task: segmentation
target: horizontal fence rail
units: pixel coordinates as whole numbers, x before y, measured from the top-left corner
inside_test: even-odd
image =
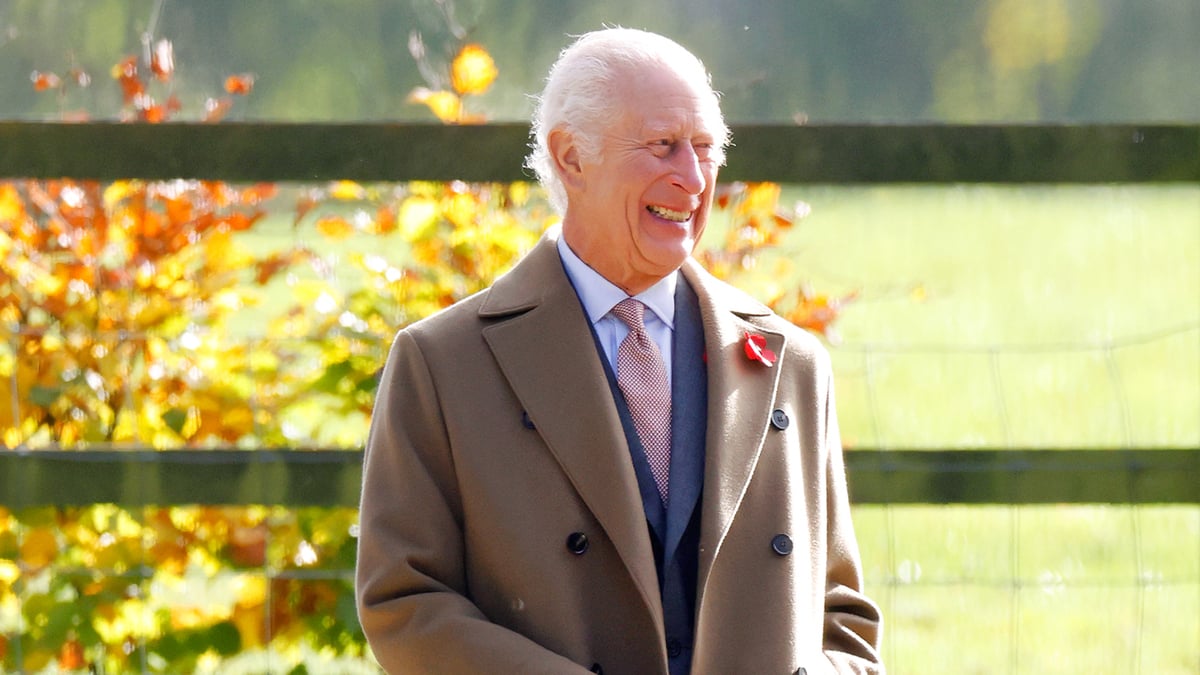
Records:
[[[533,179],[522,166],[529,140],[526,124],[459,126],[424,124],[169,123],[165,124],[0,122],[0,178],[157,179],[188,178],[234,181],[416,180],[519,181]],[[1176,125],[736,125],[722,180],[794,183],[1200,183],[1200,124]],[[188,504],[276,504],[298,506],[357,506],[363,453],[351,450],[0,450],[0,503],[10,508],[115,503],[129,505]],[[1200,448],[1141,449],[955,449],[855,450],[845,454],[852,499],[858,504],[1200,503]]]
[[[323,506],[358,506],[363,453],[351,450],[108,450],[62,451],[0,451],[0,503],[12,508],[112,503],[133,506],[176,504]],[[858,450],[845,453],[853,503],[872,504],[1200,503],[1200,449],[1081,450]]]
[[[191,178],[236,181],[412,180],[521,181],[533,178],[522,166],[529,142],[529,125],[515,123],[459,126],[433,124],[171,123],[167,124],[0,122],[0,178],[162,179]],[[797,183],[1047,183],[1200,182],[1200,125],[736,125],[722,180]]]

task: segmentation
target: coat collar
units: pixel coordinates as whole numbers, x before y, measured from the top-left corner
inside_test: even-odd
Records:
[[[701,517],[701,535],[697,590],[697,608],[702,600],[706,581],[755,470],[767,432],[781,372],[785,366],[785,339],[782,333],[766,328],[762,319],[772,314],[771,310],[746,294],[712,277],[693,260],[688,260],[682,268],[685,277],[697,293],[705,336],[708,379],[708,423],[704,488]],[[743,349],[747,334],[759,335],[766,339],[767,347],[777,355],[777,361],[770,367],[750,360]]]
[[[583,309],[562,267],[555,241],[557,229],[548,232],[522,261],[494,283],[478,313],[494,322],[481,331],[504,375],[534,425],[583,500],[614,545],[659,626],[663,624],[656,569],[636,477],[629,459],[629,450],[609,387],[604,386],[606,376]]]
[[[606,378],[584,311],[563,269],[556,247],[558,229],[553,227],[518,265],[494,283],[479,310],[480,317],[496,321],[482,332],[501,369],[540,434],[622,558],[659,627],[663,621],[653,554],[646,532],[646,520],[619,415],[608,387],[600,386]],[[690,258],[680,269],[698,297],[705,342],[708,382],[708,423],[696,608],[702,600],[705,582],[753,475],[767,430],[784,358],[785,336],[761,325],[772,310],[744,293],[712,277]],[[779,359],[772,368],[749,360],[742,349],[747,333],[762,335]]]

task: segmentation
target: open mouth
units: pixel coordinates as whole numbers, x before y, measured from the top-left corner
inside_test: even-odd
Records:
[[[646,207],[649,212],[661,218],[677,222],[685,222],[690,219],[692,215],[692,211],[677,211],[654,205]]]

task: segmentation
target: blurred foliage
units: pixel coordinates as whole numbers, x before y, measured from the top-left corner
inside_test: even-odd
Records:
[[[286,192],[295,198],[291,225],[297,241],[279,250],[257,251],[245,238],[277,207],[285,188],[272,184],[242,186],[195,180],[90,182],[66,179],[0,181],[0,431],[6,448],[185,447],[360,446],[365,436],[379,371],[396,330],[484,288],[528,251],[555,218],[540,191],[529,184],[410,183],[372,186],[343,181]],[[0,509],[0,669],[4,672],[344,672],[371,668],[365,641],[356,621],[352,588],[356,513],[351,509],[176,506],[136,509],[96,505],[84,508]],[[767,183],[722,186],[716,207],[730,222],[698,256],[716,275],[763,287],[780,312],[827,336],[841,301],[778,285],[778,269],[758,270],[759,252],[778,243],[806,208],[781,208],[779,186]],[[172,42],[157,39],[144,57],[124,57],[109,72],[122,95],[124,121],[159,124],[186,112],[175,89],[176,64]],[[477,44],[463,43],[442,75],[428,62],[430,96],[412,96],[450,124],[480,121],[462,102],[490,87],[498,72],[489,53]],[[255,85],[254,73],[226,76],[224,97],[204,100],[202,118],[216,123]],[[31,86],[62,101],[92,80],[81,68],[64,74],[37,70]],[[256,340],[237,336],[232,325],[250,319],[262,333]],[[436,95],[453,102],[444,112],[430,100]],[[61,108],[66,119],[86,117]]]
[[[31,70],[67,71],[74,65],[98,74],[115,55],[149,35],[147,50],[160,35],[171,35],[188,71],[177,76],[182,103],[194,110],[224,74],[246,68],[257,73],[256,97],[237,113],[252,119],[319,121],[435,119],[428,108],[404,105],[414,87],[452,90],[449,79],[436,83],[412,65],[412,38],[417,35],[429,66],[442,73],[464,43],[486,44],[504,78],[478,99],[494,120],[527,120],[532,107],[528,94],[540,91],[547,68],[570,37],[612,23],[662,32],[690,47],[709,65],[731,121],[787,123],[794,119],[833,122],[1162,122],[1200,120],[1200,81],[1190,71],[1200,60],[1200,4],[1190,0],[1148,2],[1141,0],[974,0],[948,3],[925,0],[776,0],[768,2],[592,0],[359,0],[353,3],[294,2],[286,12],[265,12],[255,4],[230,0],[95,0],[84,3],[5,0],[0,11],[0,118],[48,118],[61,109],[85,109],[109,119],[118,116],[120,97],[97,86],[74,90],[61,106],[28,90]]]
[[[286,672],[295,665],[316,671],[342,672],[339,663],[364,661],[366,646],[354,612],[351,572],[355,554],[355,509],[302,509],[181,506],[127,510],[106,504],[83,508],[0,511],[0,672],[43,672],[164,673],[229,672],[240,657],[268,653],[275,666],[267,671]]]

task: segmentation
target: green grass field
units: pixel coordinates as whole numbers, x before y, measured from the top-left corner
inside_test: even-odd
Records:
[[[799,278],[820,292],[861,294],[838,322],[842,341],[832,345],[843,433],[850,447],[1200,447],[1200,188],[1111,186],[997,187],[793,187],[787,198],[806,201],[812,208],[780,255]],[[956,673],[1200,673],[1200,506],[1081,506],[861,506],[854,509],[870,593],[882,604],[886,620],[885,654],[892,674]]]
[[[804,282],[823,294],[858,293],[837,324],[841,339],[832,344],[843,438],[850,449],[1013,447],[1200,447],[1200,186],[790,186],[783,202],[804,201],[812,208],[781,247],[760,260],[750,291]],[[854,509],[869,589],[886,613],[885,654],[891,674],[1126,673],[1197,675],[1200,671],[1200,506],[861,506]]]

